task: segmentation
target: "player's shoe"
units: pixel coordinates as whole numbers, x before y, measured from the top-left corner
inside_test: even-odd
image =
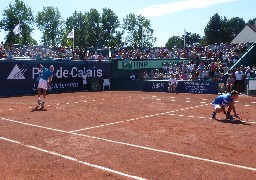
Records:
[[[234,121],[234,117],[231,115],[226,115],[226,119],[229,119],[231,122]]]
[[[43,100],[41,104],[41,106],[44,106],[45,104],[45,100]]]
[[[38,99],[38,105],[41,105],[41,99]]]
[[[216,118],[216,112],[213,112],[212,115],[212,119],[215,120]]]

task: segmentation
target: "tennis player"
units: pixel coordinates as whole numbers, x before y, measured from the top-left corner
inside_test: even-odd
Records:
[[[226,119],[230,119],[232,122],[234,117],[229,113],[232,111],[234,112],[234,116],[237,117],[237,114],[235,108],[235,101],[238,97],[239,93],[236,91],[234,90],[227,94],[219,95],[212,103],[213,107],[214,105],[215,110],[212,114],[212,119],[216,119],[216,113],[220,113],[223,112],[225,114],[226,118]],[[226,110],[227,107],[227,112]]]
[[[49,84],[51,84],[54,68],[54,67],[52,64],[49,69],[45,67],[41,64],[40,65],[39,69],[40,67],[41,74],[38,84],[38,104],[43,106],[45,104],[46,92],[48,85]],[[41,101],[40,94],[41,96],[41,89],[43,89],[43,98],[41,103]]]

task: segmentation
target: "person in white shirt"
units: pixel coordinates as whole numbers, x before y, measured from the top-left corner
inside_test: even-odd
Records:
[[[87,91],[87,75],[85,72],[82,76],[83,80],[83,84],[82,85],[83,91]]]
[[[169,85],[167,93],[170,93],[168,92],[172,93],[176,92],[176,95],[178,93],[177,88],[177,83],[178,83],[176,78],[175,78],[174,74],[172,74],[169,80]]]
[[[240,66],[237,70],[236,72],[235,70],[235,83],[236,89],[238,92],[242,92],[243,91],[244,81],[244,74],[242,70],[241,71],[241,67]]]

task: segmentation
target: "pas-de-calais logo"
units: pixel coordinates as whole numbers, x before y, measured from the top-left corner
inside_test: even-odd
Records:
[[[25,79],[24,73],[28,70],[23,68],[23,67],[20,69],[17,64],[16,64],[13,69],[9,75],[7,79],[11,79],[15,80],[13,79],[17,80],[21,79]]]

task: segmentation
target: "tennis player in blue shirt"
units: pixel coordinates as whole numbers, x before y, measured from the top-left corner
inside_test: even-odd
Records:
[[[39,68],[41,72],[41,74],[38,84],[38,104],[43,106],[45,104],[46,92],[48,85],[48,83],[51,84],[54,68],[54,67],[52,64],[49,69],[45,67],[41,64],[40,63],[40,68]],[[41,89],[43,89],[43,96],[42,103],[40,97],[41,93]]]
[[[232,110],[234,112],[234,116],[237,117],[236,111],[235,108],[235,101],[238,97],[238,94],[240,94],[236,91],[234,90],[227,94],[219,95],[212,103],[212,104],[215,108],[215,110],[212,114],[212,119],[216,119],[216,113],[220,113],[222,112],[226,115],[226,119],[231,119],[229,120],[233,121],[233,116],[229,114]],[[226,108],[227,106],[227,110],[226,112]]]

